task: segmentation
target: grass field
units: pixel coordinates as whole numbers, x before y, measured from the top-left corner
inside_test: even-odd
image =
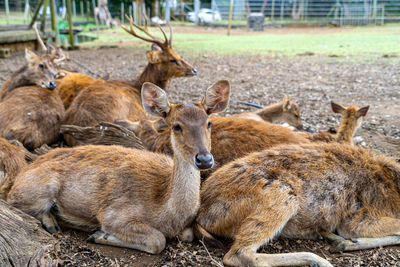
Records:
[[[174,42],[174,47],[181,52],[201,55],[203,54],[234,55],[243,54],[247,55],[258,54],[272,54],[293,55],[310,52],[330,56],[345,56],[373,58],[385,55],[393,56],[400,55],[400,25],[386,25],[384,26],[341,28],[332,28],[292,29],[288,28],[272,29],[267,29],[262,33],[258,33],[248,32],[243,29],[237,30],[233,30],[231,36],[226,36],[226,29],[222,28],[205,30],[204,28],[200,28],[189,27],[189,29],[182,27],[175,27]],[[88,46],[111,45],[130,46],[146,45],[143,42],[137,41],[120,29],[115,29],[102,32],[98,34],[92,32],[91,34],[100,38],[97,41],[85,44]]]

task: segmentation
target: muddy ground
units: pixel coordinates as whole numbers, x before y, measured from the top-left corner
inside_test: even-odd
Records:
[[[332,58],[315,55],[300,55],[292,57],[248,56],[217,57],[209,55],[195,58],[186,53],[185,58],[198,69],[198,77],[173,80],[169,89],[171,102],[200,99],[206,88],[219,79],[229,79],[232,83],[232,100],[240,100],[265,105],[278,101],[286,94],[297,101],[300,105],[305,126],[317,130],[327,130],[338,125],[340,117],[331,112],[329,103],[332,99],[344,105],[354,104],[358,106],[370,105],[370,110],[357,134],[365,140],[366,145],[396,158],[400,158],[400,60],[383,58],[372,63],[357,59]],[[219,265],[226,250],[208,248],[210,256],[200,242],[185,244],[172,239],[165,250],[159,255],[150,255],[132,250],[90,244],[85,241],[89,234],[67,230],[56,237],[60,240],[59,249],[53,252],[63,266],[213,266]],[[333,254],[329,252],[330,245],[324,241],[312,241],[279,239],[271,242],[263,251],[272,253],[283,252],[308,251],[316,253],[326,258],[336,266],[394,266],[400,264],[400,251],[398,247],[384,248],[348,253],[339,253]],[[136,77],[145,66],[146,62],[143,50],[129,49],[115,49],[83,50],[71,52],[71,56],[101,75],[110,74],[112,79],[127,79]],[[0,87],[11,73],[23,64],[23,53],[18,53],[0,63]],[[226,114],[254,110],[254,108],[232,102]]]

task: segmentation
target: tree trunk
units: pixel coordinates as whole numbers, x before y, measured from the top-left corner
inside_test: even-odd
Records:
[[[31,267],[36,266],[44,267],[57,266],[57,262],[56,257],[51,254],[55,248],[56,240],[42,228],[40,222],[34,218],[11,206],[7,203],[1,200],[0,201],[0,266],[4,267],[25,266]]]
[[[108,7],[108,0],[99,0],[98,3],[97,13],[96,15],[100,24],[104,24],[108,26],[106,27],[110,27],[114,26],[115,22],[113,21],[110,13]]]
[[[61,125],[61,134],[67,134],[76,140],[77,145],[119,145],[139,149],[144,149],[143,145],[140,139],[132,132],[128,130],[122,126],[110,123],[103,122],[96,126],[92,127],[83,127],[72,125]]]

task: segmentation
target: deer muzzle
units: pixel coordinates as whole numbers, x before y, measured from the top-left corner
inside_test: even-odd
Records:
[[[213,154],[207,152],[205,153],[200,153],[195,156],[195,164],[199,169],[204,170],[211,168],[214,164]]]

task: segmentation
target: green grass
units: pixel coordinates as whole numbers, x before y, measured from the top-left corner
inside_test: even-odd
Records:
[[[308,52],[312,52],[316,54],[327,55],[361,57],[381,57],[385,54],[394,54],[400,56],[400,26],[396,25],[390,25],[386,26],[366,27],[356,27],[344,30],[338,29],[338,32],[333,32],[331,29],[324,34],[324,28],[318,28],[318,33],[303,33],[306,31],[296,31],[291,30],[290,34],[274,33],[268,33],[268,29],[263,33],[252,33],[246,34],[242,31],[240,35],[236,35],[226,36],[225,30],[221,30],[221,34],[205,33],[176,33],[174,36],[174,47],[177,51],[197,55],[209,54],[226,55],[245,55],[268,54],[294,55]],[[90,46],[103,45],[105,44],[114,45],[142,46],[143,42],[134,42],[134,38],[119,29],[105,31],[99,34],[99,40],[87,44]]]

